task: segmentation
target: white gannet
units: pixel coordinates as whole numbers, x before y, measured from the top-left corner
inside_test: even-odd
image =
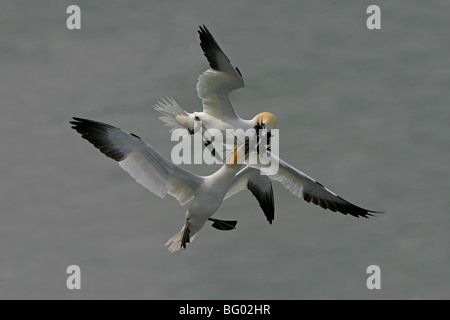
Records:
[[[107,124],[91,120],[74,117],[71,123],[76,131],[108,157],[113,159],[138,182],[153,193],[162,198],[169,194],[176,198],[182,206],[192,200],[185,217],[185,223],[181,231],[170,239],[167,243],[170,252],[174,252],[192,241],[195,236],[208,220],[213,222],[212,226],[220,230],[232,230],[238,221],[226,221],[210,218],[219,208],[223,200],[242,190],[249,189],[257,199],[266,216],[267,220],[271,223],[274,217],[274,206],[272,186],[268,178],[260,175],[259,171],[248,166],[241,170],[242,162],[238,161],[242,148],[238,148],[227,162],[217,171],[211,175],[203,177],[191,173],[177,166],[162,156],[149,145],[136,135]]]
[[[201,128],[206,129],[216,129],[222,131],[224,137],[226,137],[225,129],[242,129],[245,131],[249,129],[253,129],[257,130],[264,129],[270,130],[276,127],[277,121],[274,115],[268,112],[264,112],[260,113],[250,120],[244,120],[237,115],[233,107],[229,98],[229,94],[234,90],[245,86],[241,73],[238,68],[234,68],[231,63],[214,38],[205,26],[200,26],[199,34],[201,47],[209,63],[211,68],[207,70],[198,78],[197,89],[198,96],[202,99],[203,108],[203,112],[197,112],[189,113],[184,110],[177,104],[173,98],[161,99],[153,108],[164,115],[160,119],[165,122],[167,126],[173,127],[171,131],[177,128],[185,128],[192,134]]]
[[[172,128],[171,132],[176,128],[185,128],[192,134],[201,128],[197,124],[201,124],[203,130],[212,128],[221,130],[230,129],[246,129],[253,128],[257,130],[264,129],[270,130],[276,127],[277,121],[271,113],[265,112],[259,114],[251,120],[243,120],[236,114],[229,98],[231,91],[244,87],[244,81],[238,68],[234,68],[229,60],[207,28],[200,26],[199,34],[201,47],[210,65],[210,69],[206,70],[198,79],[197,88],[198,96],[202,99],[203,107],[203,112],[197,112],[189,113],[185,111],[172,98],[162,99],[153,108],[164,115],[159,118]],[[271,161],[278,161],[279,169],[277,174],[268,176],[273,180],[277,181],[298,197],[303,197],[305,201],[318,205],[325,209],[329,209],[334,212],[339,212],[357,217],[367,217],[375,213],[383,213],[379,211],[372,211],[356,206],[340,197],[307,175],[268,152]],[[252,166],[256,168],[262,168],[257,166]]]

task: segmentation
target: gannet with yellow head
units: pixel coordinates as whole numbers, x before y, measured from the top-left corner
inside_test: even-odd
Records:
[[[245,152],[242,148],[236,149],[227,162],[219,170],[208,176],[199,176],[185,170],[166,159],[138,136],[124,131],[111,125],[91,120],[73,117],[72,128],[108,157],[113,159],[139,183],[156,195],[162,198],[169,194],[177,199],[182,206],[190,201],[182,230],[166,243],[169,247],[170,252],[176,251],[190,243],[207,221],[212,221],[214,228],[221,230],[231,230],[235,228],[237,221],[228,221],[212,218],[224,200],[242,190],[249,190],[257,199],[267,219],[271,224],[274,217],[274,206],[272,186],[269,177],[259,175],[259,171],[247,166],[243,168],[243,156]]]
[[[200,130],[214,129],[222,131],[223,137],[226,137],[226,129],[241,129],[245,131],[249,129],[271,129],[275,128],[277,122],[275,116],[268,112],[264,112],[260,113],[250,120],[245,120],[238,116],[233,107],[229,98],[229,94],[234,90],[244,87],[245,85],[242,75],[238,68],[234,68],[225,54],[221,49],[212,35],[205,26],[199,28],[200,43],[201,47],[210,65],[210,69],[207,70],[198,78],[197,89],[198,96],[202,99],[203,111],[190,113],[182,109],[173,98],[169,98],[163,99],[155,104],[153,107],[163,115],[160,119],[173,129],[178,128],[184,128],[191,134],[198,132]]]
[[[201,48],[209,63],[210,69],[206,70],[199,78],[197,84],[197,92],[203,103],[203,112],[187,113],[171,98],[164,99],[156,104],[154,108],[164,115],[160,118],[168,126],[176,128],[184,128],[193,133],[201,129],[216,129],[220,130],[233,129],[241,129],[245,131],[252,128],[258,130],[263,129],[270,130],[276,127],[277,121],[274,115],[268,112],[260,113],[250,120],[245,120],[239,117],[232,106],[229,95],[232,91],[245,86],[243,78],[239,69],[233,66],[214,38],[205,26],[200,26],[199,32]],[[339,196],[315,180],[277,157],[269,153],[271,160],[276,162],[279,169],[276,173],[268,176],[273,180],[278,181],[291,192],[307,201],[335,212],[339,212],[357,217],[367,217],[380,212],[365,209],[352,204]],[[254,165],[256,169],[261,169],[261,165]],[[202,124],[195,127],[195,123]]]

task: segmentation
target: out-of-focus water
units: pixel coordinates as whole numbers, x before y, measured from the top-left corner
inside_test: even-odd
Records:
[[[76,1],[82,11],[82,30],[70,32],[66,27],[68,1],[16,1],[2,1],[0,13],[1,108],[0,127],[1,158],[0,207],[0,298],[288,299],[450,298],[449,268],[450,188],[450,111],[449,100],[450,74],[450,1],[376,1],[382,11],[382,30],[370,31],[366,27],[368,1],[281,1],[265,5],[259,1]],[[208,67],[200,49],[196,30],[199,24],[206,24],[235,66],[241,69],[247,86],[231,96],[237,112],[246,119],[261,111],[270,111],[278,117],[282,158],[356,204],[376,210],[387,210],[385,215],[367,220],[334,214],[296,198],[275,182],[276,216],[273,226],[267,223],[256,202],[247,191],[225,201],[215,216],[219,218],[240,220],[236,230],[224,233],[206,226],[187,249],[171,255],[163,244],[183,226],[186,208],[170,197],[162,200],[145,190],[116,165],[79,137],[67,123],[73,115],[100,120],[138,134],[168,158],[172,145],[168,131],[150,106],[163,96],[172,96],[189,111],[201,109],[195,89],[197,76]],[[79,264],[82,274],[82,291],[66,290],[66,266]],[[366,288],[366,268],[373,263],[382,267],[382,289],[371,291]],[[213,168],[184,166],[194,172],[213,172]]]

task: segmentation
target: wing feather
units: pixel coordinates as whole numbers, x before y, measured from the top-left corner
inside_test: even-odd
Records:
[[[236,174],[233,182],[224,198],[226,199],[243,190],[250,190],[254,196],[256,198],[268,221],[271,225],[274,218],[274,198],[272,186],[271,181],[268,177],[260,174],[259,170],[247,166]]]
[[[72,126],[82,137],[91,143],[105,155],[117,161],[122,168],[126,171],[140,184],[158,196],[164,198],[167,193],[176,198],[182,205],[190,201],[194,196],[195,191],[202,181],[202,178],[187,171],[175,165],[161,155],[136,135],[107,124],[91,120],[73,117]]]
[[[307,202],[310,202],[323,208],[335,212],[337,211],[345,215],[349,214],[355,217],[363,217],[367,218],[376,213],[384,213],[379,211],[374,211],[362,208],[355,205],[344,199],[315,180],[282,160],[270,154],[272,161],[278,161],[278,172],[275,174],[269,175],[270,179],[280,182],[283,186],[296,196],[301,197]]]
[[[210,65],[211,69],[206,70],[198,79],[197,88],[198,95],[203,101],[203,108],[204,112],[217,117],[239,118],[236,114],[229,98],[229,94],[234,90],[246,86],[239,69],[233,67],[230,61],[220,47],[217,42],[209,31],[205,26],[199,26],[200,45]]]

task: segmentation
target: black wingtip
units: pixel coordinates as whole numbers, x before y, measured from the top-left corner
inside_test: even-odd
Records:
[[[119,130],[119,129],[111,125],[100,122],[93,120],[85,119],[77,117],[73,117],[71,122],[72,126],[71,128],[78,132],[82,138],[88,141],[98,149],[104,154],[110,158],[114,160],[119,162],[123,160],[126,156],[123,151],[115,147],[113,142],[110,138],[109,133],[110,131]]]
[[[274,199],[273,188],[271,184],[270,185],[270,191],[266,193],[262,193],[260,190],[258,185],[249,180],[247,184],[247,188],[250,190],[257,200],[267,220],[271,225],[273,221],[275,216],[275,204]]]
[[[237,66],[236,68],[235,68],[238,73],[241,77],[243,77],[241,72]]]
[[[378,217],[376,216],[384,214],[387,212],[383,211],[377,211],[367,210],[368,213],[367,214],[368,217],[367,218],[370,216],[371,217]]]
[[[351,203],[339,196],[337,196],[338,198],[344,202],[344,204],[343,204],[338,207],[338,211],[345,214],[349,214],[355,217],[363,217],[365,218],[374,217],[378,214],[382,214],[386,213],[383,211],[379,211],[369,210],[355,205]]]
[[[303,198],[306,202],[315,204],[325,209],[331,210],[333,212],[339,212],[345,215],[350,215],[357,218],[362,217],[367,218],[375,216],[377,214],[383,214],[383,211],[375,211],[366,209],[355,205],[346,200],[339,196],[336,197],[341,201],[332,201],[325,199],[320,198],[313,194],[303,191]],[[319,186],[323,187],[323,185],[318,182],[316,182]]]
[[[229,61],[229,59],[221,49],[217,42],[213,36],[205,25],[199,27],[198,33],[200,41],[200,45],[204,54],[207,59],[209,64],[212,69],[218,71],[223,71],[220,68],[218,58],[218,52],[222,55]]]
[[[209,33],[209,31],[205,25],[203,24],[204,25],[200,25],[199,28],[199,34],[202,33]]]

